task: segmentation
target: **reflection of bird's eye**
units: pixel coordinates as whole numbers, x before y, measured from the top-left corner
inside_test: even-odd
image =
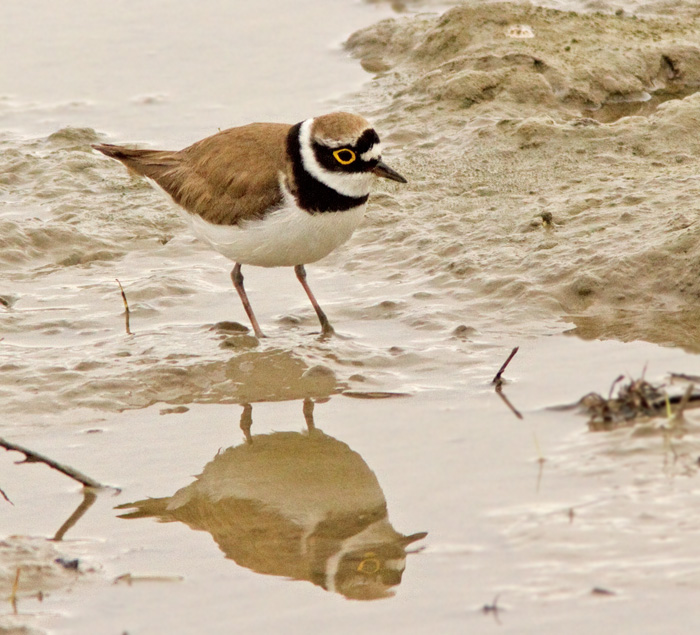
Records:
[[[381,564],[379,560],[372,554],[368,554],[359,564],[357,568],[358,571],[367,574],[374,574],[378,572],[381,568]]]
[[[334,150],[333,155],[340,164],[345,165],[351,164],[355,161],[356,157],[355,153],[351,150],[347,148],[342,148],[344,149]]]

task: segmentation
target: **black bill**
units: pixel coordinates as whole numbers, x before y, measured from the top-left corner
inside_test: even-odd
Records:
[[[380,177],[390,179],[402,183],[407,183],[407,180],[405,178],[381,161],[379,161],[376,166],[372,170],[374,174]]]

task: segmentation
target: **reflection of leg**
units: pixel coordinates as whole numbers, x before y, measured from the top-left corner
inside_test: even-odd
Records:
[[[334,329],[330,324],[325,314],[319,305],[306,281],[306,273],[303,265],[298,265],[294,268],[297,277],[307,294],[317,315],[322,327],[322,335],[329,336],[334,334]]]
[[[259,338],[265,337],[260,328],[249,301],[243,285],[243,276],[241,272],[241,265],[236,263],[231,273],[231,278],[235,288],[242,302],[245,311],[251,323],[256,336]]]
[[[83,489],[83,500],[72,514],[63,524],[55,534],[52,540],[57,541],[61,541],[66,532],[76,524],[93,504],[97,498],[97,494],[95,488],[85,487]]]
[[[252,408],[251,404],[243,404],[243,410],[241,414],[240,423],[240,427],[244,434],[247,443],[252,443],[253,441],[251,433],[252,423]]]
[[[314,410],[314,404],[313,400],[309,398],[305,398],[303,405],[303,412],[307,427],[308,431],[311,432],[316,429],[313,416]]]

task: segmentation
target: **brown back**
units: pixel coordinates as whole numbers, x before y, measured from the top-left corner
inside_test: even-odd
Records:
[[[282,195],[279,185],[279,172],[287,174],[286,139],[291,126],[287,124],[261,124],[257,123],[226,130],[204,139],[180,151],[137,150],[106,144],[93,146],[99,151],[122,162],[133,171],[153,179],[184,209],[212,223],[233,226],[243,219],[259,217],[269,208],[282,202]]]

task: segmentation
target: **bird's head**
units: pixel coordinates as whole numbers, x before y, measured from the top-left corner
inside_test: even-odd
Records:
[[[402,183],[407,183],[405,178],[385,164],[382,160],[382,147],[378,134],[366,119],[358,115],[342,112],[335,112],[303,121],[293,128],[292,134],[297,134],[299,157],[304,170],[309,176],[341,195],[353,198],[367,197],[375,176],[389,179]]]

